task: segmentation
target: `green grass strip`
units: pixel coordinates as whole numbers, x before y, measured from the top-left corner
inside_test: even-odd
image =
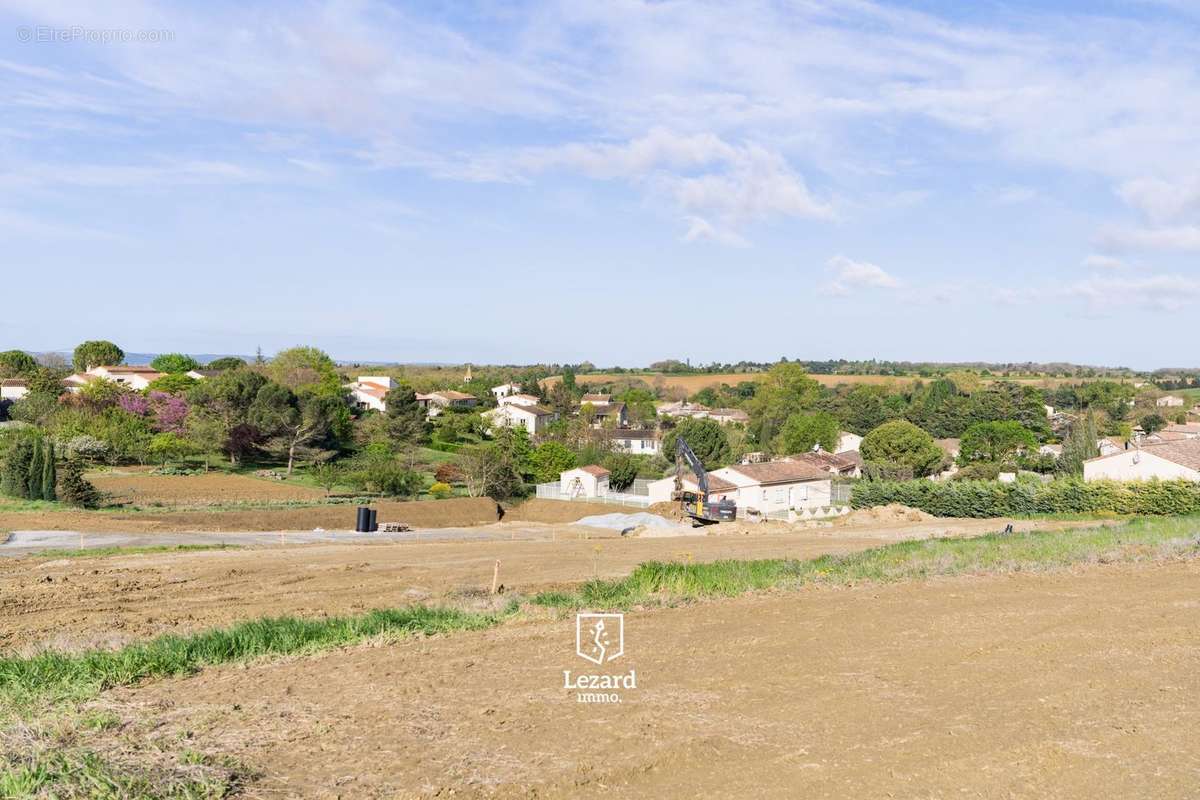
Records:
[[[30,657],[0,658],[0,702],[17,711],[39,701],[56,701],[86,698],[110,687],[133,684],[144,679],[189,674],[203,667],[262,657],[309,652],[351,644],[384,634],[433,634],[459,630],[478,630],[498,624],[504,615],[419,606],[377,610],[362,615],[309,619],[290,617],[266,618],[186,636],[166,635],[115,650],[71,654],[49,651]]]
[[[213,544],[154,545],[150,546],[119,546],[73,549],[52,549],[36,551],[23,557],[29,558],[43,558],[54,559],[96,557],[173,552],[184,552],[241,549],[242,545],[225,544]]]
[[[689,564],[653,562],[640,564],[628,578],[589,581],[574,591],[543,592],[532,599],[536,605],[563,609],[617,609],[645,603],[718,596],[731,596],[750,591],[815,584],[845,585],[862,582],[886,582],[965,574],[991,574],[1054,569],[1092,561],[1125,561],[1191,556],[1200,552],[1200,517],[1139,519],[1123,525],[1072,530],[998,534],[959,539],[934,539],[901,542],[846,555],[829,555],[809,560],[777,559]]]

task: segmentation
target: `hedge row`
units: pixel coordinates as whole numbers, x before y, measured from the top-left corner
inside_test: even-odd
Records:
[[[1034,514],[1112,512],[1119,514],[1176,515],[1200,513],[1200,483],[1182,480],[1121,483],[1110,481],[1085,482],[1077,478],[1065,478],[1043,483],[1002,483],[998,481],[859,481],[852,491],[851,506],[859,508],[898,503],[941,517],[991,517]]]

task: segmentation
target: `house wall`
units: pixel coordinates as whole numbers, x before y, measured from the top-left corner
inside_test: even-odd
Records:
[[[618,452],[628,453],[638,455],[655,455],[659,453],[661,448],[661,442],[656,439],[623,439],[617,436],[612,439],[613,449]]]
[[[27,387],[17,386],[10,386],[8,387],[0,387],[0,399],[7,400],[18,400],[24,397],[28,392]]]
[[[1130,449],[1114,455],[1084,462],[1084,481],[1109,479],[1122,481],[1158,479],[1184,479],[1200,481],[1200,472],[1196,471],[1154,455],[1145,450]]]
[[[579,479],[581,491],[581,496],[590,497],[597,497],[607,495],[609,484],[608,477],[599,478],[581,469],[575,469],[560,473],[560,492],[565,495],[571,495],[574,491],[573,486],[575,479]]]
[[[360,408],[373,409],[382,412],[386,410],[386,405],[385,401],[357,388],[351,389],[351,395],[354,401]]]
[[[361,376],[357,378],[357,382],[362,383],[375,383],[389,389],[396,388],[397,382],[389,376]]]
[[[854,433],[842,431],[840,435],[835,452],[859,451],[863,437]]]

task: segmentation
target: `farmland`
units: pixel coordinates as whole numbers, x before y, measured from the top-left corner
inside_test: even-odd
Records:
[[[656,388],[683,390],[690,395],[707,387],[718,386],[723,383],[733,386],[743,381],[755,381],[761,379],[763,373],[744,372],[738,373],[684,374],[644,373],[594,373],[576,374],[575,379],[577,384],[585,386],[615,384],[639,381]],[[842,385],[863,385],[886,386],[899,390],[918,380],[931,380],[913,376],[862,375],[840,374],[819,374],[813,373],[809,376],[827,388]],[[1071,378],[1040,376],[1017,376],[1003,379],[1017,383],[1047,388],[1087,382],[1088,378]],[[561,375],[543,379],[543,384],[548,388],[561,381]]]

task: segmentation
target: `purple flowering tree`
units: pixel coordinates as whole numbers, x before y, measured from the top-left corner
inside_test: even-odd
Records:
[[[189,404],[183,397],[164,392],[151,391],[148,400],[148,407],[154,416],[153,429],[159,432],[181,434],[186,432],[185,424],[189,409]]]

